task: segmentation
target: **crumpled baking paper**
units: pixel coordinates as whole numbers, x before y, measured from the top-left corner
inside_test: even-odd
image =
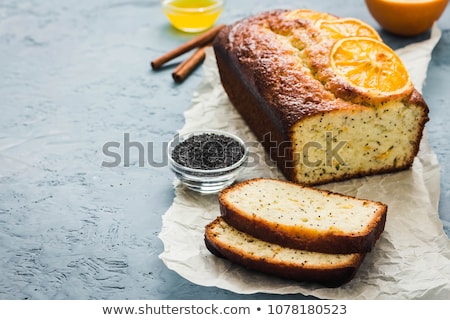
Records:
[[[318,285],[285,280],[251,271],[211,254],[204,245],[204,226],[219,215],[217,195],[201,195],[185,188],[175,179],[175,197],[173,203],[164,215],[162,229],[159,235],[164,245],[164,251],[159,255],[166,266],[193,283],[205,286],[213,286],[242,294],[260,293],[309,295],[324,299],[450,299],[450,242],[445,233],[438,214],[439,188],[439,164],[429,145],[425,134],[421,142],[420,151],[411,169],[403,172],[369,177],[324,185],[320,188],[358,197],[384,202],[389,206],[385,230],[372,252],[368,254],[353,280],[338,288],[326,288]],[[262,147],[230,103],[221,85],[212,48],[208,53],[204,65],[204,79],[194,94],[191,107],[185,112],[185,125],[180,132],[206,128],[226,130],[237,134],[248,142],[253,142],[251,164],[244,171],[240,180],[258,177],[285,178],[267,157]],[[441,36],[440,30],[434,25],[430,39],[396,50],[409,71],[414,84],[420,91],[424,82],[432,51]]]

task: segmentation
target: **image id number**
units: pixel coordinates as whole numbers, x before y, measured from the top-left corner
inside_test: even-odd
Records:
[[[346,305],[342,304],[337,305],[329,304],[301,304],[297,305],[281,304],[268,304],[269,309],[268,314],[274,315],[287,314],[303,314],[301,315],[324,314],[322,315],[331,314],[335,315],[340,314],[346,314],[347,310]]]

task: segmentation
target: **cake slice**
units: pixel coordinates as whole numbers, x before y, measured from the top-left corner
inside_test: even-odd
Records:
[[[292,182],[266,178],[258,178],[238,183],[222,191],[218,196],[221,215],[226,222],[241,231],[260,239],[286,247],[298,249],[328,253],[362,253],[371,251],[384,229],[387,211],[387,206],[382,203],[343,195],[300,185]]]
[[[313,252],[288,248],[275,244],[269,243],[242,232],[226,223],[220,216],[217,219],[207,225],[205,231],[205,244],[209,251],[216,255],[253,270],[280,277],[292,280],[301,281],[316,282],[331,287],[335,287],[343,284],[349,281],[353,278],[364,258],[364,254],[357,253],[349,254],[330,254]]]

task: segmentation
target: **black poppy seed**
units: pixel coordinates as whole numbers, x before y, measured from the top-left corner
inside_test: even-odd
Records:
[[[172,152],[172,157],[174,161],[183,166],[195,169],[210,170],[225,168],[234,164],[240,160],[244,154],[244,147],[236,140],[230,137],[224,135],[212,133],[203,133],[205,134],[195,135],[190,137],[177,145]]]

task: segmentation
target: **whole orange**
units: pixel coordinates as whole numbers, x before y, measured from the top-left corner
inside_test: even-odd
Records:
[[[365,0],[368,10],[376,21],[386,30],[397,35],[404,36],[413,36],[418,35],[427,31],[431,28],[434,22],[438,20],[444,11],[447,5],[449,0]]]

